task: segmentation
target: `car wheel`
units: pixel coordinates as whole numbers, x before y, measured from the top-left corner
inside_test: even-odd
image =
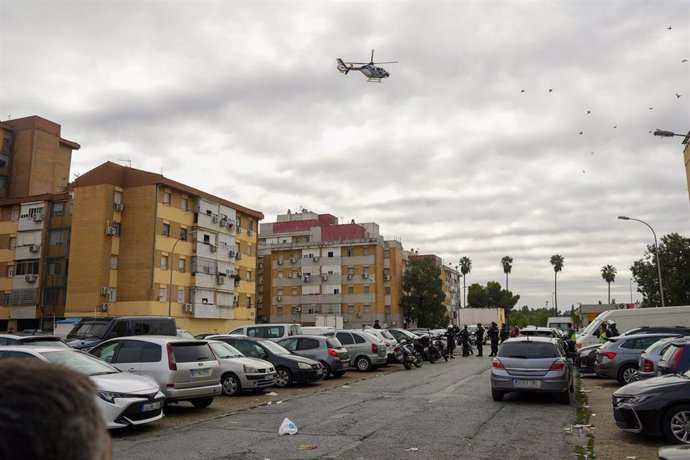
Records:
[[[505,393],[502,391],[497,390],[493,388],[491,390],[492,395],[492,399],[495,401],[503,401],[504,395]]]
[[[662,430],[665,436],[670,442],[678,444],[683,443],[690,444],[690,404],[681,404],[672,407],[666,411],[662,420]]]
[[[358,371],[363,372],[368,371],[370,370],[372,366],[370,360],[365,356],[359,356],[355,361],[355,367]]]
[[[221,380],[222,390],[223,394],[227,396],[234,396],[242,392],[242,388],[241,383],[238,377],[235,374],[229,373],[222,376]]]
[[[619,371],[617,380],[622,384],[626,384],[634,382],[639,380],[638,368],[634,365],[629,364],[622,367]]]
[[[333,373],[330,367],[326,362],[320,361],[321,365],[323,366],[325,371],[325,375],[324,378],[327,378],[333,376]]]
[[[569,405],[571,402],[571,396],[570,385],[569,388],[565,391],[557,395],[557,400],[559,403]]]
[[[289,386],[292,382],[292,374],[287,368],[281,367],[276,369],[276,378],[275,385],[282,388]]]
[[[200,409],[210,406],[213,401],[214,397],[209,397],[211,398],[205,398],[195,399],[191,401],[192,404],[195,408]]]

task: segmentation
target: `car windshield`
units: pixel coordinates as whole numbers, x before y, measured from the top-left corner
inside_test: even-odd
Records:
[[[498,353],[498,357],[515,358],[529,359],[552,358],[559,357],[555,345],[550,343],[530,341],[518,341],[514,342],[506,342],[501,345]]]
[[[385,330],[380,330],[380,335],[385,338],[391,340],[395,340],[395,339],[391,333]]]
[[[245,356],[235,348],[227,343],[218,341],[219,342],[208,342],[217,357],[221,359],[234,358],[239,358]]]
[[[108,329],[110,322],[97,321],[81,322],[68,334],[67,338],[100,338],[104,336]]]
[[[53,363],[65,366],[71,369],[90,376],[119,373],[120,371],[112,366],[96,358],[81,352],[74,350],[66,350],[64,351],[58,351],[42,352],[41,355],[47,360]]]
[[[259,342],[262,346],[269,350],[272,353],[276,355],[288,355],[292,354],[291,352],[282,346],[274,342],[266,340]]]
[[[183,329],[179,329],[178,327],[177,332],[177,336],[183,338],[194,339],[195,337],[187,331]]]

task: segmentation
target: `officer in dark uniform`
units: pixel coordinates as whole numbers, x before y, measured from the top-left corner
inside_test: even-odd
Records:
[[[477,329],[474,335],[475,335],[475,341],[477,348],[478,354],[475,356],[479,357],[482,357],[483,350],[482,345],[483,345],[484,333],[485,331],[480,322],[477,325]]]
[[[491,322],[491,325],[488,330],[488,335],[490,339],[491,343],[491,353],[489,356],[495,357],[497,353],[498,349],[499,335],[499,330],[496,322]]]

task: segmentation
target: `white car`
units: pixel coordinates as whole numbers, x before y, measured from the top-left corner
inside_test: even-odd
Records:
[[[398,342],[396,338],[389,332],[387,330],[374,328],[365,328],[363,332],[373,335],[385,344],[387,356],[388,363],[392,363],[397,362],[397,360],[394,349],[398,346]]]
[[[159,390],[158,384],[151,378],[120,371],[109,364],[79,350],[58,347],[24,346],[8,346],[0,348],[0,359],[36,359],[64,366],[88,376],[97,388],[97,394],[96,401],[108,429],[121,428],[132,425],[139,425],[162,419],[165,396]]]
[[[274,367],[270,362],[257,358],[245,357],[239,350],[224,342],[216,340],[208,340],[210,347],[220,362],[222,393],[227,396],[233,396],[239,394],[243,391],[260,390],[274,385],[276,378],[276,371]]]

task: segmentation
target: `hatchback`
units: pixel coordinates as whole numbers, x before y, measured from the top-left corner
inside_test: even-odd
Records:
[[[209,345],[216,356],[219,360],[221,369],[221,381],[223,395],[232,396],[237,395],[244,391],[260,390],[275,385],[276,373],[274,367],[270,362],[256,358],[245,357],[241,352],[225,342],[213,340],[209,340]]]
[[[349,354],[336,337],[328,337],[317,335],[302,335],[292,337],[279,341],[278,343],[294,354],[310,358],[319,361],[324,366],[327,376],[331,375],[335,377],[339,377],[343,375],[349,367]]]
[[[218,335],[207,337],[210,339],[222,341],[231,345],[240,351],[244,356],[262,359],[270,362],[276,368],[276,386],[285,387],[295,382],[300,383],[316,383],[322,380],[326,374],[324,367],[316,360],[296,355],[277,343],[267,339],[235,335]]]
[[[135,374],[150,376],[155,380],[166,397],[166,404],[182,401],[189,401],[197,408],[209,407],[215,396],[221,395],[220,374],[220,365],[206,341],[184,339],[173,336],[131,336],[111,339],[90,350],[91,354],[111,364],[118,369]]]
[[[387,364],[387,353],[385,344],[376,337],[368,334],[362,331],[354,330],[337,330],[335,336],[347,350],[350,356],[350,366],[360,371],[367,371],[378,368],[380,366]]]
[[[96,401],[108,429],[120,428],[132,425],[140,425],[158,420],[163,417],[163,409],[165,397],[154,380],[148,377],[134,375],[121,371],[106,363],[88,354],[71,348],[36,346],[9,346],[0,348],[0,359],[36,359],[61,365],[86,375],[91,379],[97,389]]]
[[[519,336],[536,336],[554,338],[561,338],[561,334],[554,329],[553,328],[532,326],[526,326],[519,331]]]
[[[659,374],[681,374],[690,369],[690,339],[686,338],[682,338],[672,342],[660,359],[658,365]]]
[[[638,380],[638,373],[639,357],[643,351],[651,345],[664,338],[678,336],[670,333],[658,333],[656,334],[645,334],[625,335],[611,338],[601,346],[598,350],[594,366],[595,373],[599,376],[605,378],[616,379],[622,384],[627,384]]]
[[[396,339],[391,333],[384,329],[368,328],[364,328],[364,332],[375,336],[384,343],[386,347],[387,357],[387,363],[397,363],[398,361],[395,352],[395,348],[399,345]]]
[[[662,356],[674,341],[679,340],[673,336],[669,338],[661,339],[647,348],[640,356],[638,362],[638,378],[643,379],[655,377],[661,375],[658,368],[658,363]]]
[[[507,392],[530,392],[557,393],[559,402],[569,405],[574,388],[574,375],[572,363],[567,359],[567,355],[557,338],[538,337],[519,337],[507,339],[501,346],[497,355],[492,361],[491,378],[491,385],[492,397],[494,401],[501,401]]]
[[[59,347],[67,349],[71,349],[71,347],[58,336],[44,335],[27,335],[5,334],[0,334],[0,345],[35,345],[55,347]]]

